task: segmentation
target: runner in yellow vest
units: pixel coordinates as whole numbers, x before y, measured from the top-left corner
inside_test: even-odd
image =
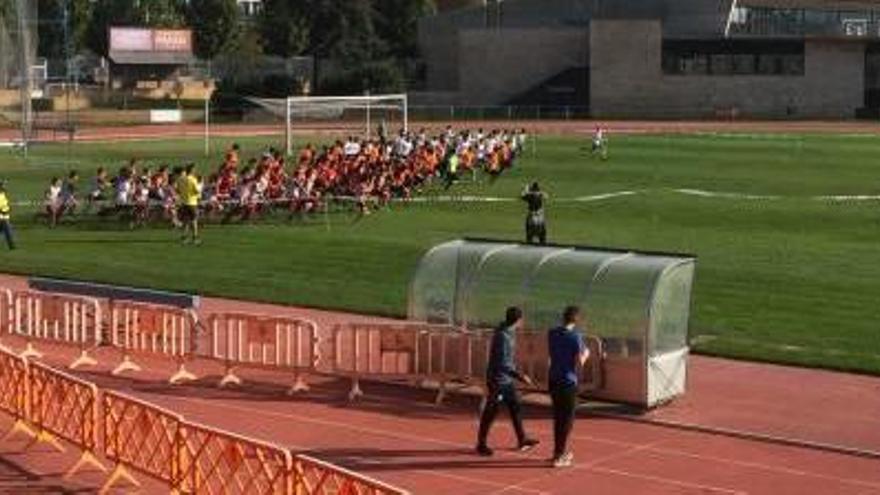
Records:
[[[189,163],[174,185],[178,196],[178,215],[179,219],[183,224],[184,231],[182,239],[183,243],[191,242],[196,245],[200,245],[198,222],[198,214],[199,202],[201,195],[201,186],[194,173],[195,165]]]
[[[15,249],[15,245],[11,223],[11,206],[7,194],[5,181],[0,181],[0,228],[5,238],[8,247],[11,251]]]

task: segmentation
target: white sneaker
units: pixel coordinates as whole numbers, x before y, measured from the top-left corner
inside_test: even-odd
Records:
[[[569,452],[564,454],[561,456],[553,460],[553,468],[564,468],[571,467],[573,463],[573,454]]]

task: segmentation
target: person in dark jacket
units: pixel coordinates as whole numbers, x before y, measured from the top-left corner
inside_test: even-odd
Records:
[[[486,404],[482,412],[476,450],[479,455],[492,456],[493,450],[487,445],[487,438],[501,403],[506,404],[509,411],[518,442],[518,450],[528,451],[540,442],[527,436],[523,427],[521,412],[521,403],[516,388],[515,382],[520,381],[527,384],[533,384],[531,378],[517,370],[515,364],[515,332],[523,327],[523,313],[520,308],[511,307],[507,309],[505,319],[494,332],[491,343],[489,362],[487,369],[487,393]]]

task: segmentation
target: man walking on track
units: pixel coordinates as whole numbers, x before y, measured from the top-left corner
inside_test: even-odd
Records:
[[[481,416],[476,452],[481,456],[493,456],[493,450],[487,446],[487,438],[501,403],[505,403],[509,411],[518,442],[519,451],[527,451],[539,444],[537,440],[527,437],[522,424],[521,405],[515,384],[515,379],[531,385],[532,379],[516,370],[514,359],[515,353],[515,332],[523,327],[523,314],[521,308],[511,307],[507,309],[505,319],[494,332],[491,343],[489,362],[487,369],[487,400]]]
[[[11,206],[6,191],[6,184],[5,180],[0,180],[0,230],[3,234],[9,250],[15,250],[15,245],[11,223]]]
[[[573,455],[568,449],[568,440],[575,418],[579,380],[577,370],[584,365],[589,356],[589,350],[585,345],[581,332],[578,326],[581,320],[580,309],[575,306],[569,306],[563,311],[563,325],[550,330],[548,337],[548,345],[551,363],[549,375],[549,386],[553,407],[554,431],[554,453],[552,461],[554,467],[570,467],[573,462]]]
[[[199,202],[201,195],[201,186],[194,174],[195,166],[189,163],[175,184],[180,203],[179,208],[179,218],[182,223],[184,229],[182,239],[183,244],[190,242],[196,245],[200,245],[198,222],[198,214]],[[191,239],[186,239],[189,233]]]

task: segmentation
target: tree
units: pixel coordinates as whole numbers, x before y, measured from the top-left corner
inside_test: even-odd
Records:
[[[39,29],[38,54],[43,57],[58,59],[63,58],[67,55],[66,46],[68,35],[72,53],[77,54],[86,46],[87,32],[92,13],[92,2],[88,0],[38,0],[38,7]]]
[[[203,59],[210,60],[219,54],[230,52],[236,48],[241,37],[240,11],[235,0],[190,0],[189,6],[187,10],[187,20],[194,33],[196,55]]]
[[[310,6],[310,0],[265,0],[262,13],[258,20],[258,29],[262,39],[262,43],[265,53],[286,58],[302,54],[309,45],[310,33],[310,21],[307,13]]]
[[[435,11],[436,7],[433,0],[375,0],[375,24],[377,33],[385,42],[389,48],[391,55],[399,59],[413,58],[418,55],[418,20],[423,17]]]

